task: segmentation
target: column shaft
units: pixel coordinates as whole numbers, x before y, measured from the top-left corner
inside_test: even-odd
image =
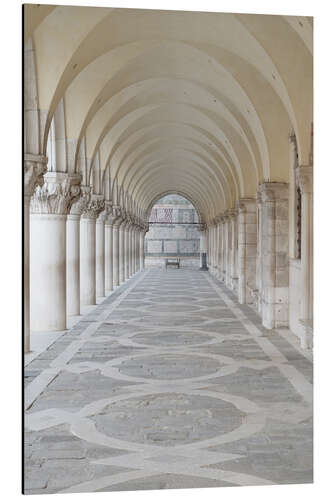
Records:
[[[127,224],[124,229],[124,246],[125,266],[125,279],[127,280],[129,277],[129,229]]]
[[[66,284],[67,306],[67,315],[80,315],[80,215],[68,215],[66,225]]]
[[[124,238],[125,234],[123,225],[122,225],[120,226],[119,227],[119,283],[121,284],[124,282],[125,278],[125,268],[124,247]]]
[[[259,190],[262,199],[261,220],[261,289],[261,308],[263,325],[269,329],[288,326],[289,308],[288,310],[289,296],[289,228],[288,211],[289,205],[288,184],[275,182],[271,183],[267,182],[260,185]]]
[[[105,297],[105,236],[104,217],[102,214],[96,221],[96,297]]]
[[[96,305],[96,218],[82,217],[80,227],[80,285],[81,305]]]
[[[231,286],[232,290],[237,291],[238,289],[238,268],[237,263],[238,255],[238,240],[237,219],[236,214],[233,214],[231,221],[231,236],[232,240],[231,261]]]
[[[108,293],[113,290],[113,250],[112,246],[113,238],[113,228],[111,223],[106,219],[105,226],[105,288]]]
[[[142,231],[140,233],[140,269],[141,271],[144,270],[145,266],[144,246],[145,233],[146,232]]]
[[[239,208],[238,223],[238,262],[239,278],[238,297],[241,304],[253,302],[253,297],[250,290],[255,289],[256,271],[256,209],[255,200],[251,199],[241,199],[238,203]]]
[[[301,317],[300,322],[303,331],[301,339],[301,344],[303,348],[313,348],[313,166],[302,166],[297,168],[296,174],[298,183],[301,190],[301,296],[300,313]]]
[[[24,352],[30,352],[30,195],[28,196],[24,196]]]
[[[119,233],[119,226],[120,225],[116,224],[113,227],[113,286],[119,286]]]
[[[57,331],[66,329],[66,215],[50,214],[32,214],[30,221],[30,239],[31,251],[30,255],[31,275],[30,287],[31,291],[31,329],[38,331]]]

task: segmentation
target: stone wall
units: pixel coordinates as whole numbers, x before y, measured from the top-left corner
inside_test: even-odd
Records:
[[[150,226],[145,238],[145,254],[148,265],[150,261],[154,265],[164,262],[164,258],[169,257],[181,257],[184,262],[197,262],[200,254],[200,234],[198,230],[198,217],[195,209],[192,204],[185,199],[177,195],[167,195],[158,201],[153,207],[149,221]]]

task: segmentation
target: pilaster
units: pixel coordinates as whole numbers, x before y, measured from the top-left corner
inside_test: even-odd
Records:
[[[287,183],[269,182],[260,185],[258,190],[261,198],[260,232],[259,236],[260,240],[260,262],[261,278],[260,282],[261,288],[260,298],[261,305],[262,321],[264,326],[269,329],[286,326],[288,326],[288,321],[289,313],[288,309],[289,297],[289,222],[288,218],[289,202],[289,187]]]
[[[247,303],[249,304],[253,303],[253,295],[251,292],[255,289],[256,271],[256,203],[254,199],[250,198],[242,198],[236,202],[236,207],[238,211],[238,268],[239,276],[238,297],[241,304]]]
[[[301,314],[300,324],[302,328],[302,334],[301,343],[304,348],[312,348],[313,342],[313,167],[311,166],[301,166],[296,169],[296,181],[300,187],[302,204],[301,215],[301,287],[302,291],[301,300],[301,306],[300,310]]]

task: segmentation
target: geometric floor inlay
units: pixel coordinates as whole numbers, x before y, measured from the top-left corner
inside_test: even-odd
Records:
[[[66,492],[117,491],[124,490],[300,483],[312,483],[312,364],[307,353],[302,352],[288,331],[264,330],[258,315],[248,306],[239,305],[232,292],[210,275],[197,269],[151,269],[137,274],[116,290],[66,333],[28,364],[25,376],[25,494],[36,494]]]

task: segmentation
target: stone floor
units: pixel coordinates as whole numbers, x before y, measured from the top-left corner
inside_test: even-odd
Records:
[[[80,492],[301,483],[312,483],[312,365],[309,353],[302,352],[288,330],[268,331],[261,327],[259,318],[251,308],[237,304],[232,293],[207,273],[188,269],[151,269],[135,276],[111,295],[27,365],[25,377],[25,494]]]

